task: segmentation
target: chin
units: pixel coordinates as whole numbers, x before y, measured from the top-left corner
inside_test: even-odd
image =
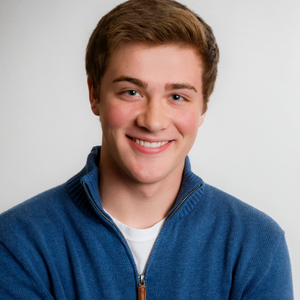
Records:
[[[155,164],[151,166],[150,167],[148,163],[143,167],[142,168],[140,164],[138,168],[131,168],[129,172],[128,173],[132,179],[138,183],[143,184],[154,184],[160,182],[164,183],[167,180],[172,178],[175,173],[177,174],[177,170],[178,171],[182,172],[182,169],[176,168],[172,169],[171,166],[166,166],[165,164],[161,164],[159,165]]]
[[[164,177],[163,175],[159,175],[156,171],[154,174],[152,172],[144,171],[143,170],[139,172],[131,172],[131,174],[130,175],[133,180],[134,181],[141,184],[152,184],[161,181]]]

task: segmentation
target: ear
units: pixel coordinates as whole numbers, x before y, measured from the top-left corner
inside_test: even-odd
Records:
[[[200,117],[199,124],[199,128],[203,123],[206,115],[206,111],[205,113],[203,113]]]
[[[87,81],[89,92],[89,99],[91,107],[92,112],[97,116],[99,116],[100,115],[99,110],[99,101],[97,97],[96,92],[94,89],[91,79],[88,76]]]
[[[207,100],[206,107],[206,111],[203,113],[202,114],[200,117],[199,123],[199,127],[202,125],[206,116],[207,108],[207,106],[210,100],[210,96]]]

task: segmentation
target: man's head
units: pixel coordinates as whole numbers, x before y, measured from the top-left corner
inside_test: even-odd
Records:
[[[111,11],[100,20],[91,37],[88,44],[86,54],[86,71],[93,85],[95,91],[99,94],[102,78],[108,66],[113,51],[122,44],[132,43],[154,45],[176,44],[185,47],[191,47],[195,49],[199,56],[200,60],[203,65],[202,77],[203,89],[202,87],[203,99],[203,114],[206,110],[210,95],[213,91],[217,75],[217,66],[219,58],[219,51],[211,28],[198,16],[185,6],[173,0],[130,0],[119,5]]]

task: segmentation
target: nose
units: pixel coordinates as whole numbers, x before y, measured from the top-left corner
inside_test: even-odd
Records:
[[[148,99],[147,103],[145,105],[138,115],[136,121],[136,122],[138,126],[146,129],[150,132],[154,133],[166,129],[169,123],[169,117],[167,109],[162,100],[151,98],[153,99]]]

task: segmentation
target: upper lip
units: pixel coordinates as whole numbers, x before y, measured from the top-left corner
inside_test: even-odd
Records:
[[[146,138],[140,137],[136,137],[127,135],[127,137],[129,137],[131,139],[136,139],[149,142],[151,143],[158,142],[156,143],[161,142],[171,141],[171,140],[166,138],[166,139],[161,138],[159,139],[148,138],[144,137]]]

